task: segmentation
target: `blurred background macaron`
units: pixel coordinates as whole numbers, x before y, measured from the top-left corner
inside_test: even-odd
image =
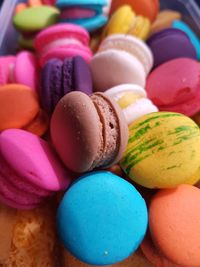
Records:
[[[154,58],[154,68],[166,62],[176,58],[188,58],[197,59],[196,49],[195,48],[186,34],[182,31],[178,29],[172,28],[168,28],[163,30],[162,30],[153,34],[147,41],[147,43],[151,50],[153,54]]]

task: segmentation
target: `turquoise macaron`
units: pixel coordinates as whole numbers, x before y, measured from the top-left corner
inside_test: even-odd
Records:
[[[103,9],[104,7],[108,5],[108,1],[106,0],[57,0],[56,5],[61,11],[60,21],[65,22],[77,24],[83,27],[89,31],[90,32],[92,32],[99,28],[100,28],[106,24],[108,20],[108,17],[104,14]]]
[[[200,40],[193,30],[184,22],[179,20],[175,20],[172,25],[173,28],[175,28],[179,29],[183,31],[187,34],[190,39],[191,42],[194,46],[196,50],[198,60],[200,60]]]
[[[66,248],[76,257],[80,260],[88,264],[95,265],[107,265],[114,264],[123,260],[131,255],[139,246],[143,240],[147,229],[148,219],[148,214],[146,204],[144,200],[134,186],[120,177],[106,171],[97,171],[86,174],[76,181],[74,183],[65,194],[59,206],[57,214],[57,227],[59,236]]]

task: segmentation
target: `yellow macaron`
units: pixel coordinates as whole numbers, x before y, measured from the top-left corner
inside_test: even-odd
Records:
[[[108,23],[104,29],[102,36],[102,40],[103,39],[112,34],[120,34],[118,33],[124,34],[128,34],[133,35],[141,39],[145,40],[148,36],[150,31],[151,25],[150,21],[148,18],[141,16],[137,16],[131,7],[131,6],[127,5],[123,5],[115,11],[115,12],[110,19]]]
[[[200,129],[190,118],[178,113],[162,112],[152,113],[144,116],[132,123],[129,127],[129,140],[127,148],[121,161],[121,166],[128,176],[137,183],[148,188],[168,188],[176,186],[183,183],[194,184],[199,180],[200,156]]]

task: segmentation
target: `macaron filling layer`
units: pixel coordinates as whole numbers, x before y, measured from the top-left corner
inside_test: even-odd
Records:
[[[96,15],[96,11],[88,8],[74,7],[70,7],[68,8],[62,9],[60,17],[62,19],[85,19],[94,17]]]
[[[91,167],[92,170],[95,167],[106,166],[106,167],[110,165],[116,157],[119,150],[120,139],[119,132],[119,123],[117,117],[113,108],[107,99],[102,96],[104,95],[96,93],[91,96],[91,100],[92,100],[95,106],[99,116],[101,123],[104,126],[100,126],[100,130],[102,131],[103,129],[102,136],[102,143],[100,147],[96,157]]]

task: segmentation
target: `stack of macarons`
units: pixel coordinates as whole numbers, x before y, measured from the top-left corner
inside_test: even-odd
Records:
[[[38,54],[40,66],[43,67],[47,61],[53,58],[57,58],[62,60],[68,57],[79,56],[83,57],[88,63],[92,57],[92,53],[89,47],[89,38],[90,40],[89,33],[84,28],[78,25],[65,23],[61,23],[54,26],[49,27],[38,34],[35,39],[34,44],[35,49]]]
[[[107,4],[107,0],[57,0],[56,2],[56,6],[61,10],[60,19],[61,22],[64,22],[77,24],[83,27],[89,31],[90,32],[92,32],[105,25],[107,21],[107,16],[103,13],[103,9]]]
[[[15,27],[21,34],[19,39],[19,43],[21,47],[28,49],[33,49],[33,41],[37,33],[47,27],[54,24],[58,21],[60,12],[57,8],[53,6],[43,5],[42,1],[38,0],[29,0],[27,4],[23,3],[19,3],[16,8],[16,12],[13,18],[13,22]]]

